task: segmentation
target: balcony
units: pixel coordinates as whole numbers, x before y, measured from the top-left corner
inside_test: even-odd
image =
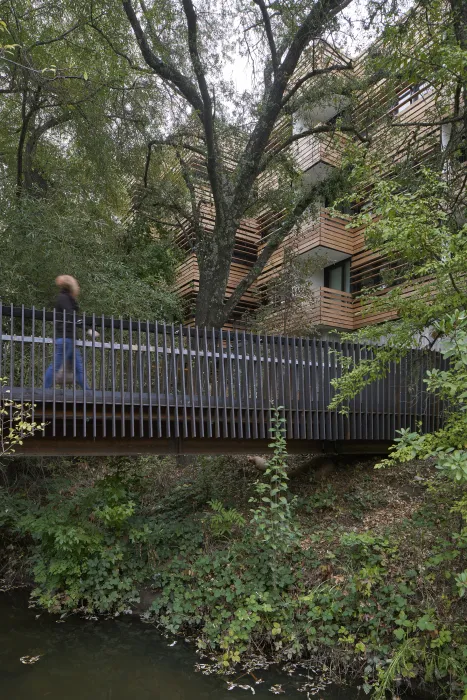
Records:
[[[311,333],[319,329],[354,330],[354,302],[351,294],[321,286],[311,291],[309,298],[303,301],[291,300],[288,304],[270,305],[269,313],[267,308],[263,310],[264,323],[268,333],[278,333],[286,335],[301,335]]]
[[[320,287],[316,292],[316,297],[313,305],[311,309],[311,319],[313,323],[320,327],[343,330],[354,330],[354,302],[352,294],[325,287]]]
[[[322,206],[316,216],[305,221],[298,232],[291,233],[273,254],[264,269],[258,280],[258,287],[267,286],[274,278],[278,276],[283,268],[286,250],[292,251],[294,255],[313,255],[321,259],[322,267],[343,259],[353,254],[356,246],[360,241],[360,231],[346,228],[350,220],[343,217],[334,217]],[[280,222],[272,221],[270,226],[262,230],[268,234],[263,237],[259,250],[259,254],[267,241],[267,236],[271,234]]]
[[[333,134],[311,135],[295,142],[292,146],[292,151],[298,167],[304,172],[304,183],[313,185],[316,184],[327,178],[334,167],[340,166],[342,155],[348,141],[347,137],[340,133]]]

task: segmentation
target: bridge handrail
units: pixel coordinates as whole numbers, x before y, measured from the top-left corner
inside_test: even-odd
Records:
[[[309,440],[378,439],[392,440],[399,427],[416,427],[421,420],[425,429],[433,430],[441,425],[443,406],[436,397],[427,394],[423,379],[427,366],[444,367],[441,355],[413,350],[398,364],[390,363],[385,376],[369,385],[347,405],[348,415],[328,408],[333,395],[333,381],[342,373],[337,358],[339,351],[355,364],[372,356],[372,347],[331,340],[260,334],[237,330],[185,327],[181,325],[83,314],[73,314],[0,304],[0,377],[6,377],[6,388],[17,401],[38,403],[36,419],[49,425],[54,437],[61,431],[76,436],[99,435],[153,437],[227,437],[231,439],[268,439],[271,426],[271,406],[283,406],[288,438]],[[67,369],[61,376],[55,363],[54,343],[71,335],[72,345],[71,380]],[[89,392],[77,387],[77,358],[81,353]],[[43,388],[47,367],[52,367],[52,389]],[[92,338],[85,337],[88,327],[93,331]]]

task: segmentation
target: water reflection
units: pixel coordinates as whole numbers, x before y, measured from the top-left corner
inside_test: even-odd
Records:
[[[73,617],[58,625],[53,617],[44,613],[37,617],[37,611],[28,609],[26,592],[0,594],[0,698],[7,700],[28,700],[42,698],[53,700],[219,700],[252,696],[252,691],[237,689],[230,692],[224,679],[194,672],[194,665],[198,660],[191,647],[180,640],[174,647],[154,629],[129,618],[95,622],[86,622]],[[282,697],[305,700],[307,694],[297,692],[298,680],[272,672],[258,673],[266,682],[254,687],[256,698],[273,698],[270,687],[279,682],[285,691]],[[349,689],[328,689],[315,697],[325,700],[351,700],[357,696],[356,691]],[[37,663],[30,665],[21,663],[20,657],[42,655]],[[238,682],[255,684],[252,679],[245,678]]]

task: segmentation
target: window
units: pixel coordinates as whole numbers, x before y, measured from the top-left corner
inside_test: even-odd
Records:
[[[350,293],[350,259],[345,260],[324,268],[324,286],[328,288]]]
[[[399,114],[403,112],[420,99],[424,98],[426,94],[430,92],[431,86],[427,83],[417,83],[403,91],[397,98],[397,105],[394,111],[395,114]]]

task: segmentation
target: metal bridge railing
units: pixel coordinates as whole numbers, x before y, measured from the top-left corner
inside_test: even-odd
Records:
[[[440,354],[413,350],[400,364],[388,366],[387,375],[369,386],[347,406],[347,415],[328,409],[333,393],[332,380],[341,375],[336,353],[342,353],[356,363],[370,356],[371,349],[359,345],[314,339],[263,335],[238,331],[192,328],[163,323],[60,313],[0,305],[0,378],[4,379],[3,393],[19,402],[33,404],[34,420],[46,424],[43,434],[55,437],[168,437],[262,439],[269,438],[273,406],[283,406],[288,439],[319,440],[392,440],[399,427],[416,427],[420,421],[424,431],[436,429],[442,420],[442,407],[437,398],[426,393],[423,380],[427,368],[444,365]],[[68,341],[72,359],[64,372],[56,365],[54,348]],[[87,389],[78,386],[77,353],[82,357]],[[43,378],[51,365],[52,385],[47,389]]]

